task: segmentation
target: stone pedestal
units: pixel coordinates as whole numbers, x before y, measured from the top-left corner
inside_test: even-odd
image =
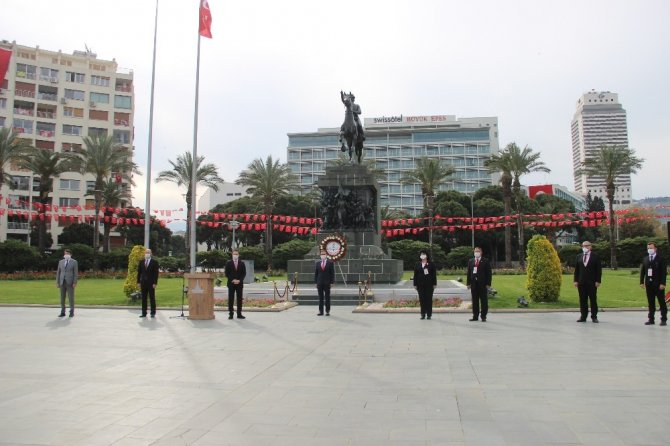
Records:
[[[187,273],[184,276],[187,281],[188,291],[188,298],[189,314],[188,319],[195,320],[203,320],[214,319],[214,281],[216,278],[216,273]]]

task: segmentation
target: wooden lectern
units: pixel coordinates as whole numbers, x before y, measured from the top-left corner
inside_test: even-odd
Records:
[[[189,314],[188,319],[193,320],[205,320],[214,319],[214,297],[213,293],[214,287],[214,281],[216,278],[216,273],[188,273],[183,276],[187,279],[188,293],[188,298]]]

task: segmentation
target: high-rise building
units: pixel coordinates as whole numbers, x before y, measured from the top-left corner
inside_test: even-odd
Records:
[[[609,92],[599,92],[592,90],[582,95],[577,103],[577,108],[571,126],[575,191],[584,195],[590,192],[592,196],[598,196],[607,202],[606,191],[606,185],[603,177],[577,174],[585,159],[592,156],[602,145],[628,147],[627,117],[626,112],[618,100],[618,94]],[[619,207],[631,204],[631,180],[630,175],[623,175],[616,178],[616,189],[614,197],[614,206]]]
[[[415,168],[419,158],[435,158],[445,165],[454,166],[455,172],[438,190],[456,190],[470,195],[481,188],[492,185],[494,180],[484,165],[485,161],[499,151],[497,117],[459,118],[449,115],[409,116],[398,115],[364,119],[366,135],[364,159],[372,160],[376,168],[384,173],[379,180],[380,190],[380,204],[394,210],[401,210],[416,215],[422,211],[424,199],[419,185],[402,183],[401,179],[405,173]],[[301,193],[307,193],[316,183],[318,177],[325,174],[326,163],[336,160],[341,154],[339,138],[339,128],[321,128],[316,132],[288,134],[289,142],[287,150],[288,163],[293,173],[298,177]]]
[[[208,211],[218,205],[227,203],[243,197],[249,196],[246,191],[247,187],[228,182],[223,182],[218,184],[218,192],[208,187],[205,192],[198,200],[198,204],[197,208],[201,211]]]
[[[21,138],[36,148],[58,152],[69,152],[81,150],[84,136],[112,135],[116,144],[133,154],[133,127],[134,109],[133,72],[119,67],[116,61],[98,59],[96,54],[90,51],[75,51],[71,54],[18,45],[14,42],[0,41],[0,47],[13,51],[5,79],[0,79],[0,126],[10,128]],[[13,165],[5,166],[12,180],[11,186],[0,185],[2,197],[0,221],[0,241],[10,237],[28,241],[30,223],[26,220],[24,211],[34,210],[32,204],[37,196],[39,179]],[[60,208],[81,209],[78,215],[93,215],[93,211],[85,209],[93,204],[94,177],[67,171],[54,181],[51,204]],[[47,229],[51,233],[55,245],[64,226],[71,224],[72,220],[62,221],[50,220]],[[119,241],[112,232],[112,244]],[[17,216],[15,211],[20,211],[24,215]],[[127,184],[119,184],[127,189]]]

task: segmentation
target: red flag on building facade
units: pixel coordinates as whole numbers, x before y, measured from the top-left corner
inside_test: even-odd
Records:
[[[8,70],[11,56],[12,54],[12,49],[0,48],[0,86],[3,84],[7,70]]]
[[[207,0],[201,0],[200,4],[199,17],[199,34],[204,37],[212,38],[211,30],[212,18],[209,6]]]

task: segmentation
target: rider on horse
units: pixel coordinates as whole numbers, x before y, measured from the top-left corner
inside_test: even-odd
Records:
[[[365,140],[364,130],[360,121],[359,115],[362,113],[360,105],[355,103],[355,95],[350,92],[347,96],[342,90],[341,93],[341,100],[346,106],[345,97],[348,96],[350,100],[350,105],[354,116],[354,120],[356,124],[358,135],[361,135],[361,141]],[[341,126],[341,131],[344,131],[344,125]]]

